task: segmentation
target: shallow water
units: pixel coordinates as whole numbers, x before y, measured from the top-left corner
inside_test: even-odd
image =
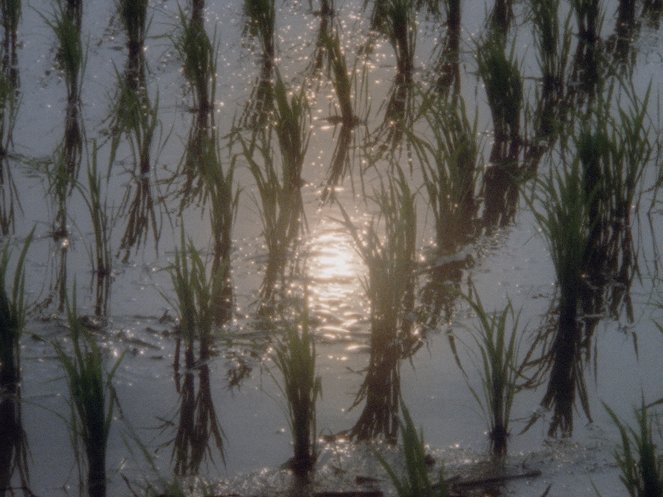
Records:
[[[174,295],[167,272],[179,242],[180,225],[203,253],[211,251],[208,215],[194,203],[181,214],[168,184],[156,182],[171,177],[183,155],[193,116],[191,99],[171,37],[177,28],[177,2],[165,0],[150,3],[151,20],[146,45],[148,95],[158,103],[159,123],[151,153],[155,176],[162,231],[157,245],[151,236],[124,261],[114,256],[108,317],[93,333],[111,360],[125,353],[114,380],[119,404],[109,442],[108,463],[109,495],[129,495],[125,477],[136,490],[161,479],[170,480],[174,468],[173,446],[182,399],[176,388],[174,370],[176,313],[164,298]],[[35,239],[26,258],[27,300],[35,305],[22,341],[22,422],[29,448],[30,489],[38,496],[77,495],[79,491],[76,463],[69,438],[66,384],[50,340],[68,340],[64,317],[57,307],[60,244],[51,235],[56,208],[44,173],[62,139],[67,93],[60,73],[54,66],[56,42],[43,17],[53,13],[50,1],[26,2],[19,30],[20,103],[9,162],[21,206],[10,242],[18,245],[35,225]],[[548,496],[595,496],[594,484],[604,497],[623,495],[613,454],[619,436],[603,407],[603,402],[627,420],[642,396],[650,401],[663,396],[659,372],[663,338],[653,322],[661,319],[661,297],[657,291],[661,206],[648,210],[653,192],[644,193],[633,228],[641,273],[632,284],[633,322],[621,308],[617,319],[602,317],[594,334],[590,361],[585,369],[592,423],[577,407],[573,437],[560,440],[547,439],[549,412],[524,434],[518,434],[538,407],[546,386],[520,392],[515,401],[507,465],[510,472],[541,470],[541,477],[507,483],[502,495],[539,496],[552,484]],[[304,276],[293,282],[296,289],[307,283],[323,392],[318,408],[318,430],[323,436],[351,429],[363,407],[350,408],[361,385],[370,350],[369,305],[362,284],[367,272],[336,207],[319,204],[339,129],[324,119],[339,112],[332,84],[327,77],[307,74],[320,21],[305,2],[277,2],[277,67],[291,89],[310,79],[311,137],[304,170],[302,192],[309,230],[301,239],[299,254],[306,254]],[[224,436],[225,463],[211,441],[198,476],[216,492],[271,496],[290,486],[290,475],[279,467],[292,455],[284,400],[275,385],[270,328],[256,317],[266,257],[253,179],[241,159],[235,181],[243,188],[233,235],[232,273],[236,302],[235,315],[220,337],[208,362],[210,393]],[[400,366],[402,396],[417,425],[421,425],[430,451],[449,476],[471,477],[489,473],[487,427],[449,348],[448,334],[454,334],[473,386],[479,386],[478,361],[469,333],[476,319],[460,299],[450,299],[450,316],[444,316],[430,329],[418,328],[424,335],[421,348]],[[472,279],[487,309],[500,309],[509,297],[520,314],[526,341],[543,325],[556,297],[555,275],[549,252],[527,203],[521,197],[513,221],[478,236],[450,258],[469,259],[457,281],[464,292]],[[110,2],[86,2],[82,28],[87,57],[81,92],[82,121],[88,146],[97,139],[99,167],[103,175],[109,166],[108,117],[117,76],[126,62],[125,37]],[[242,2],[209,2],[205,11],[207,32],[216,34],[218,62],[215,118],[221,137],[228,133],[246,104],[260,66],[259,49],[243,34]],[[375,215],[375,206],[363,201],[362,190],[370,192],[379,182],[373,170],[361,175],[362,145],[379,126],[395,72],[393,49],[385,39],[377,36],[366,71],[368,94],[355,93],[355,110],[367,123],[354,129],[355,151],[351,153],[352,170],[336,193],[339,201],[358,225]],[[356,477],[376,477],[381,490],[392,492],[369,447],[342,441],[322,442],[314,489],[358,488]],[[95,299],[89,254],[93,238],[87,208],[76,190],[68,199],[67,288],[76,282],[79,314],[93,317]],[[482,31],[487,7],[482,2],[463,2],[460,64],[463,96],[471,117],[476,110],[486,163],[491,141],[491,116],[472,55],[473,39]],[[660,67],[663,40],[661,28],[644,26],[633,43],[638,55],[631,78],[640,96],[651,82],[650,117],[659,125],[658,95],[663,79]],[[357,0],[336,3],[338,27],[348,64],[362,64],[357,49],[369,36],[369,15]],[[525,100],[533,103],[537,67],[525,3],[516,2],[512,34],[525,79]],[[414,81],[426,82],[441,27],[423,14],[418,17]],[[129,145],[122,140],[106,189],[110,212],[120,212],[133,165]],[[422,193],[418,198],[418,253],[430,253],[435,229]],[[604,38],[613,32],[616,2],[605,2]],[[121,216],[113,226],[112,245],[117,252],[125,223]],[[643,191],[654,185],[658,164],[650,164],[643,180]],[[393,448],[379,447],[388,457],[399,460]],[[417,285],[421,288],[429,278],[423,269]],[[422,181],[416,171],[409,177],[414,185]],[[152,468],[140,445],[151,455]],[[21,485],[16,473],[12,485]]]

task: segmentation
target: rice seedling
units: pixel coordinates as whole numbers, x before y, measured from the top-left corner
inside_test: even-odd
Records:
[[[173,41],[175,47],[183,63],[183,74],[192,90],[194,101],[194,109],[198,112],[202,127],[210,126],[208,120],[213,112],[213,104],[215,100],[216,80],[216,43],[214,39],[210,39],[202,22],[193,17],[188,18],[181,8],[179,14],[180,25],[178,34]]]
[[[135,60],[141,58],[144,45],[148,22],[147,12],[148,0],[116,0],[116,8],[127,36],[127,45],[129,52],[129,60]]]
[[[209,204],[210,227],[212,236],[212,260],[211,271],[214,276],[213,282],[221,287],[212,289],[216,299],[213,305],[213,320],[216,325],[222,325],[232,316],[233,302],[231,275],[232,230],[236,217],[240,193],[234,182],[235,163],[224,166],[220,159],[220,153],[217,149],[217,139],[207,143],[200,167],[204,185],[203,206]]]
[[[378,1],[374,2],[372,17],[372,24],[373,28],[387,37],[395,52],[397,67],[397,73],[407,81],[411,81],[414,64],[414,55],[416,43],[416,15],[415,4],[413,0],[388,0],[382,2]]]
[[[474,233],[468,222],[475,217],[478,206],[475,196],[480,165],[480,145],[477,141],[477,120],[470,122],[462,99],[449,99],[433,96],[433,101],[422,116],[432,134],[432,138],[417,140],[424,181],[424,189],[428,196],[430,211],[434,219],[437,247],[442,253],[453,253],[459,244],[463,244]]]
[[[182,227],[180,241],[180,248],[176,249],[174,262],[169,268],[172,283],[175,294],[174,300],[164,296],[169,303],[177,313],[179,324],[179,333],[185,342],[187,362],[185,367],[190,368],[193,364],[193,356],[194,344],[197,339],[200,344],[200,358],[204,360],[208,359],[213,326],[213,310],[216,295],[212,293],[219,290],[224,286],[221,280],[223,273],[207,275],[205,264],[200,254],[191,241],[185,241],[184,232]],[[175,355],[176,369],[179,363],[179,355]]]
[[[386,472],[397,493],[398,497],[446,497],[449,493],[444,477],[443,468],[440,469],[438,483],[433,483],[430,477],[422,430],[417,431],[408,409],[401,403],[403,421],[399,421],[401,429],[401,439],[404,462],[404,469],[396,468],[388,463],[382,455],[375,452],[376,457]]]
[[[57,341],[53,343],[59,361],[64,371],[69,391],[70,422],[70,435],[79,468],[82,487],[86,479],[87,492],[90,497],[105,497],[107,481],[106,474],[106,450],[117,400],[112,381],[124,355],[122,355],[114,362],[110,370],[105,371],[102,351],[80,321],[76,309],[76,294],[74,285],[71,303],[67,298],[67,320],[70,332],[71,350],[67,350],[63,344]]]
[[[374,193],[374,200],[381,213],[360,232],[342,206],[343,224],[353,237],[357,251],[368,267],[368,275],[363,283],[370,305],[370,357],[366,377],[353,403],[353,407],[366,400],[364,409],[351,432],[352,436],[361,440],[384,436],[389,441],[395,443],[398,429],[398,407],[400,395],[400,359],[410,354],[416,345],[416,339],[412,334],[413,323],[411,317],[414,306],[414,278],[416,242],[416,218],[415,199],[416,193],[412,193],[402,169],[396,164],[386,184]]]
[[[271,129],[260,130],[248,140],[239,135],[243,155],[256,182],[258,192],[263,233],[267,247],[269,260],[265,275],[265,284],[263,288],[263,297],[269,299],[275,282],[283,271],[289,250],[305,227],[305,221],[301,191],[302,181],[301,174],[310,138],[310,112],[303,87],[299,92],[288,98],[288,90],[278,74],[274,89],[275,103],[273,128],[277,139],[279,160],[278,165],[274,158],[276,153]]]
[[[9,245],[5,242],[0,258],[0,393],[5,391],[14,392],[20,380],[20,338],[26,322],[26,306],[24,298],[25,286],[24,264],[27,252],[34,232],[34,228],[24,242],[15,266],[12,282],[9,288],[9,268],[11,256]]]
[[[537,203],[532,209],[549,247],[555,270],[559,292],[559,315],[557,329],[549,351],[543,353],[551,370],[547,389],[542,402],[545,407],[555,407],[549,431],[551,437],[559,430],[565,435],[570,435],[573,428],[573,406],[577,392],[588,417],[589,409],[586,399],[586,391],[582,372],[581,331],[578,320],[578,308],[581,290],[584,285],[583,275],[586,269],[592,229],[589,213],[591,198],[585,188],[580,161],[576,157],[572,160],[563,160],[557,169],[552,168],[547,178],[537,181],[538,193],[534,195]]]
[[[550,141],[560,129],[564,104],[562,100],[564,96],[566,75],[568,69],[572,36],[570,25],[571,15],[567,16],[566,21],[560,24],[558,11],[560,6],[559,0],[548,1],[542,0],[531,0],[530,7],[537,53],[537,59],[541,75],[541,81],[539,102],[535,114],[535,121],[536,135],[534,139],[537,143],[543,140]]]
[[[176,475],[196,474],[206,454],[210,452],[209,444],[211,438],[214,442],[223,461],[223,432],[218,422],[211,394],[209,374],[206,362],[210,357],[214,321],[220,299],[224,297],[224,286],[227,282],[225,273],[222,268],[208,276],[204,261],[191,241],[186,242],[182,228],[180,246],[175,253],[175,259],[169,270],[175,294],[175,299],[165,298],[176,311],[179,322],[179,335],[176,349],[174,366],[177,386],[180,398],[178,429],[173,444],[173,454]],[[180,382],[180,340],[184,340],[184,379]],[[196,394],[194,368],[199,372],[199,388]],[[195,346],[196,341],[200,345],[196,359]],[[196,360],[200,363],[196,366]]]
[[[72,7],[76,12],[76,7],[69,4],[65,7],[59,0],[51,18],[44,17],[46,23],[53,31],[58,41],[57,62],[64,75],[67,91],[68,102],[77,102],[82,81],[82,76],[85,63],[85,53],[81,39],[80,20],[75,12],[72,15]]]
[[[520,119],[523,102],[522,78],[515,57],[513,45],[509,54],[506,53],[506,37],[498,31],[491,30],[477,47],[475,53],[479,76],[484,83],[486,93],[492,117],[494,130],[494,145],[491,154],[491,162],[513,161],[517,156],[518,149],[520,142]]]
[[[306,301],[296,311],[296,321],[286,326],[285,335],[276,345],[274,355],[274,362],[280,373],[281,379],[276,382],[287,402],[288,420],[293,441],[294,455],[290,465],[296,476],[304,477],[312,470],[317,457],[316,444],[316,401],[322,395],[321,378],[316,373],[316,354],[314,337],[310,329],[310,321]]]
[[[20,483],[20,488],[24,490],[24,495],[29,495],[30,484],[29,463],[29,450],[27,437],[23,425],[21,389],[17,385],[13,393],[3,389],[0,398],[0,448],[0,492],[6,495],[11,495],[16,487],[12,484]]]
[[[513,0],[496,0],[488,19],[488,25],[489,29],[498,31],[504,35],[508,32],[511,22],[514,17],[513,10]]]
[[[335,30],[333,34],[323,37],[322,42],[327,54],[328,61],[332,71],[332,81],[340,109],[342,124],[349,127],[353,127],[357,122],[354,111],[352,101],[352,80],[347,65],[346,59],[342,49],[338,32]]]
[[[158,118],[159,98],[152,102],[143,81],[136,87],[136,79],[132,69],[128,68],[125,74],[116,73],[117,81],[117,89],[112,98],[113,104],[109,119],[109,127],[112,135],[111,140],[109,165],[107,177],[109,178],[123,137],[129,145],[133,170],[129,170],[132,179],[125,192],[117,218],[126,220],[126,226],[120,242],[120,250],[124,252],[124,261],[128,260],[132,249],[137,249],[145,243],[150,233],[157,248],[161,233],[161,221],[153,191],[156,186],[152,178],[154,157],[155,141],[157,150],[166,140],[160,134],[161,124]]]
[[[88,163],[87,180],[87,190],[79,185],[79,189],[89,211],[94,237],[94,247],[90,254],[94,276],[96,281],[96,294],[95,315],[100,316],[106,316],[110,290],[112,267],[112,256],[110,243],[112,226],[108,213],[107,199],[105,193],[102,189],[101,180],[97,167],[97,158],[98,148],[95,142],[92,147],[92,154]]]
[[[253,37],[257,37],[261,44],[264,63],[270,62],[273,63],[275,55],[275,4],[274,0],[244,0],[243,8],[245,19],[244,34]]]
[[[19,101],[15,88],[6,74],[0,72],[0,158],[6,158],[13,143],[13,131],[15,126],[16,118],[18,113]]]
[[[439,53],[436,57],[438,61],[436,64],[438,76],[436,83],[436,87],[441,93],[446,93],[453,88],[455,94],[458,94],[460,90],[460,69],[459,65],[461,24],[461,5],[460,0],[445,0],[444,5],[446,13],[446,30],[444,38],[440,46]]]
[[[601,0],[571,0],[570,4],[575,14],[578,30],[578,36],[589,43],[593,43],[599,39],[600,31],[600,27],[602,24],[604,15],[601,3]]]
[[[631,497],[657,497],[663,494],[663,462],[657,450],[657,444],[655,438],[654,423],[657,419],[646,405],[643,399],[640,409],[635,409],[636,426],[629,426],[615,414],[615,412],[606,405],[605,407],[619,431],[621,440],[620,446],[615,450],[615,459],[620,471],[620,479]]]
[[[13,88],[18,88],[18,77],[17,42],[17,33],[22,11],[22,0],[3,0],[0,3],[0,21],[3,27],[4,32],[2,49],[2,71],[8,78]]]
[[[472,338],[478,348],[481,361],[480,372],[481,388],[477,389],[469,383],[469,376],[460,361],[458,354],[454,351],[456,360],[467,381],[471,392],[488,421],[491,455],[502,458],[507,452],[511,408],[518,389],[518,381],[520,374],[518,351],[519,315],[515,313],[510,301],[501,311],[490,313],[484,307],[476,289],[472,284],[470,296],[464,296],[478,318],[478,324]]]

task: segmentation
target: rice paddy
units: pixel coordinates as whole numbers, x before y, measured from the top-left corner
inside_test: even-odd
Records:
[[[661,495],[661,383],[661,201],[663,8],[654,0],[487,0],[479,2],[398,0],[210,1],[7,0],[0,2],[0,256],[0,496],[241,496],[313,495],[317,497],[464,495],[573,496]]]

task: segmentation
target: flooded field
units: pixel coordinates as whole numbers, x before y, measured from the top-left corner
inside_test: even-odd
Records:
[[[520,497],[658,495],[663,487],[661,440],[663,305],[660,283],[663,50],[662,3],[657,0],[282,0],[116,0],[8,0],[1,2],[0,115],[0,228],[4,250],[0,263],[0,496],[259,496],[499,495]],[[649,490],[637,474],[648,460]]]

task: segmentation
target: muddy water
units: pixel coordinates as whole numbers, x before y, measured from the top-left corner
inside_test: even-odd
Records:
[[[194,113],[172,37],[178,28],[176,2],[167,0],[150,3],[151,21],[146,42],[147,94],[158,106],[158,122],[151,149],[151,178],[160,229],[158,244],[151,233],[125,257],[120,247],[127,216],[122,210],[133,169],[131,149],[122,139],[105,188],[109,212],[117,215],[111,238],[115,256],[107,315],[91,328],[110,359],[125,354],[114,381],[119,403],[109,442],[108,467],[109,495],[129,495],[125,477],[134,489],[171,478],[179,462],[174,449],[185,404],[184,384],[174,373],[176,314],[164,298],[174,295],[166,269],[173,260],[181,225],[202,253],[210,252],[209,215],[194,202],[181,213],[171,178],[183,156]],[[77,466],[69,438],[67,388],[50,341],[68,339],[56,292],[64,274],[69,290],[76,282],[79,312],[96,322],[94,281],[89,258],[93,237],[86,205],[76,189],[68,196],[67,237],[56,241],[52,235],[57,208],[46,174],[62,141],[68,94],[56,61],[56,39],[45,21],[54,12],[50,2],[26,2],[19,29],[20,102],[9,160],[19,202],[11,243],[20,242],[36,226],[27,261],[27,299],[35,305],[22,341],[21,419],[28,450],[29,487],[38,496],[79,494]],[[573,436],[559,440],[546,437],[552,414],[539,407],[546,385],[520,392],[515,401],[507,467],[509,472],[542,471],[538,478],[508,483],[504,495],[540,496],[551,483],[550,496],[594,495],[593,484],[606,496],[624,495],[612,455],[618,436],[604,409],[604,402],[628,420],[642,395],[651,401],[663,396],[659,375],[663,340],[653,321],[661,319],[657,264],[661,212],[650,192],[644,194],[633,228],[640,270],[631,287],[633,319],[623,310],[599,320],[584,371],[592,423],[577,405]],[[307,282],[324,395],[318,405],[318,430],[323,436],[351,429],[363,406],[351,407],[361,386],[370,353],[369,305],[361,282],[368,274],[336,207],[319,203],[341,129],[326,119],[341,112],[330,79],[310,72],[321,19],[303,2],[276,2],[276,51],[278,71],[292,89],[308,80],[311,111],[311,138],[302,175],[302,191],[308,228],[298,246],[305,270],[291,281],[295,290]],[[242,189],[233,235],[232,272],[236,311],[216,343],[212,357],[193,371],[193,388],[213,405],[223,434],[223,456],[211,435],[196,473],[216,491],[246,495],[277,493],[290,485],[288,473],[278,468],[292,455],[284,404],[272,376],[270,325],[257,317],[267,254],[262,238],[260,212],[253,179],[241,157],[235,179]],[[422,346],[400,366],[401,395],[423,431],[432,454],[450,476],[477,477],[491,473],[485,423],[449,348],[449,334],[455,335],[471,384],[478,388],[478,359],[469,333],[476,320],[462,300],[441,297],[443,304],[431,326],[418,325]],[[547,246],[525,201],[520,199],[510,222],[485,231],[447,257],[461,262],[456,281],[462,291],[471,278],[488,310],[502,308],[508,298],[520,310],[525,344],[543,327],[556,298],[555,275]],[[340,183],[336,197],[358,225],[370,219],[376,207],[363,198],[379,184],[374,170],[365,168],[365,148],[382,124],[397,65],[391,44],[376,34],[369,59],[359,56],[359,47],[369,39],[370,15],[358,1],[337,2],[335,18],[349,68],[356,64],[357,80],[366,84],[353,90],[353,107],[364,123],[353,129],[348,172]],[[82,36],[87,54],[80,92],[81,121],[88,155],[94,140],[99,145],[98,166],[104,177],[110,165],[109,121],[118,74],[124,70],[127,57],[124,34],[110,2],[92,1],[84,5]],[[218,59],[215,119],[220,135],[225,137],[244,110],[261,68],[259,43],[244,35],[242,2],[206,2],[205,27],[216,38]],[[463,2],[461,22],[460,89],[471,117],[476,112],[486,162],[490,151],[492,122],[472,52],[490,6],[480,2]],[[322,443],[315,488],[357,488],[356,477],[378,477],[385,492],[391,491],[368,446],[341,441]],[[662,46],[661,30],[644,22],[632,45],[637,56],[630,78],[641,96],[651,81],[650,116],[656,120]],[[538,69],[525,4],[516,3],[510,32],[525,76],[525,99],[533,106]],[[438,21],[419,14],[413,78],[423,86],[433,79],[433,54],[443,31]],[[435,232],[423,193],[418,200],[418,254],[430,254]],[[602,36],[607,40],[614,30],[617,2],[606,2]],[[643,190],[653,185],[658,174],[653,163],[645,172]],[[420,296],[433,277],[422,269],[417,284]],[[543,416],[525,433],[519,434],[535,411]],[[20,473],[15,469],[11,486],[21,487]],[[385,446],[384,453],[397,462],[399,455]],[[414,186],[422,180],[415,169],[410,178]]]

